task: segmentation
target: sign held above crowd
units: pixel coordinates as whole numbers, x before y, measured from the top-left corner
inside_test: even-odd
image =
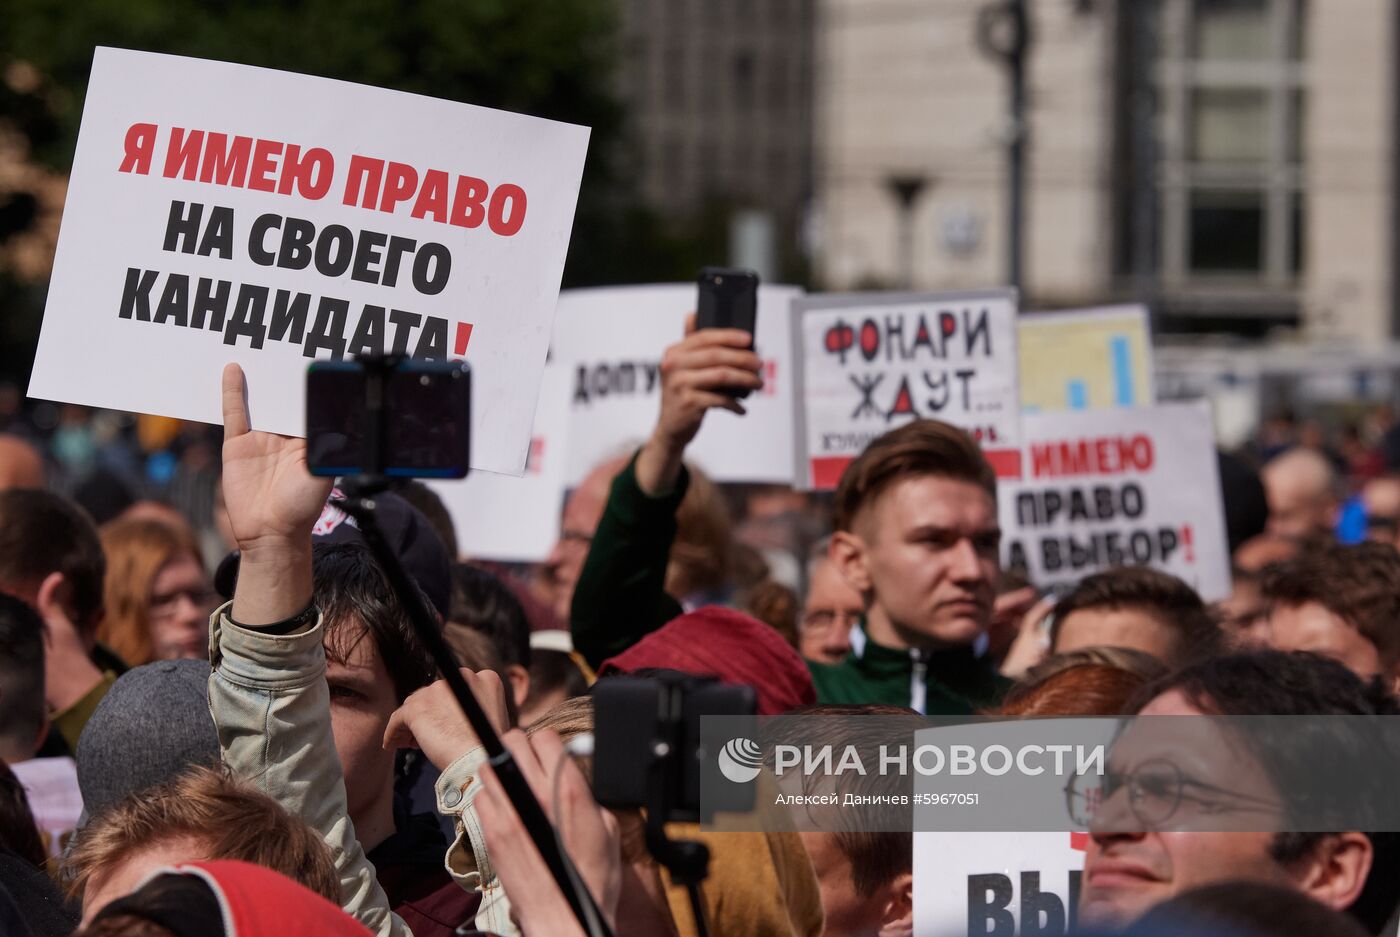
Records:
[[[1156,401],[1153,368],[1153,349],[1147,308],[1138,304],[1085,309],[1023,314],[1018,321],[1021,408],[1026,412],[1046,412],[1150,405]]]
[[[301,436],[306,365],[310,359],[394,352],[431,360],[466,357],[473,366],[476,410],[472,467],[518,475],[523,469],[589,134],[584,127],[338,81],[206,60],[99,48],[94,60],[30,392],[31,396],[215,423],[221,419],[217,374],[232,359],[247,372],[253,428]]]
[[[1209,602],[1230,596],[1230,569],[1210,411],[1207,403],[1174,403],[1140,408],[1029,414],[1025,415],[1025,472],[1019,481],[1002,480],[997,504],[1003,531],[1003,568],[1022,572],[1040,588],[1066,590],[1085,576],[1117,566],[1146,565],[1179,576]]]
[[[1012,289],[977,292],[913,294],[860,294],[805,297],[794,302],[792,327],[795,353],[795,470],[798,488],[833,489],[845,467],[872,440],[901,423],[920,418],[938,419],[966,429],[980,444],[999,476],[1014,477],[1020,473],[1020,410],[1017,373],[1016,294]]]

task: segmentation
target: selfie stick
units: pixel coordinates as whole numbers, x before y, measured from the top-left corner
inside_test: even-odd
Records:
[[[387,439],[386,381],[398,358],[360,358],[366,367],[368,391],[365,474],[342,480],[341,487],[349,496],[334,502],[354,518],[419,638],[431,655],[488,756],[488,760],[513,807],[585,932],[593,937],[614,937],[588,890],[563,849],[550,822],[510,751],[506,749],[480,704],[460,673],[459,666],[420,590],[410,578],[377,523],[375,495],[390,489],[392,483],[386,476],[381,440]]]

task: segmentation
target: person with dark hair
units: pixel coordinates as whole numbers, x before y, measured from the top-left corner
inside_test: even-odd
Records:
[[[498,672],[510,685],[515,707],[522,707],[529,694],[531,657],[530,628],[523,605],[512,590],[498,576],[471,564],[457,563],[453,569],[453,599],[449,621],[475,630],[487,636],[494,645],[501,668]]]
[[[105,560],[95,525],[81,509],[61,496],[46,491],[18,489],[0,492],[0,591],[21,599],[37,610],[45,625],[48,642],[45,669],[45,691],[54,730],[45,746],[44,754],[72,754],[84,724],[125,665],[97,642],[96,631],[102,618]]]
[[[530,670],[530,692],[519,711],[519,724],[526,729],[562,701],[587,693],[589,680],[574,653],[567,649],[568,632],[537,632],[532,635],[532,654]],[[555,636],[563,640],[556,643],[550,643]]]
[[[1368,932],[1356,920],[1294,890],[1279,885],[1254,882],[1230,881],[1189,890],[1157,905],[1123,933],[1123,937],[1176,937],[1181,934],[1202,935],[1209,937],[1293,937],[1306,934],[1310,937],[1366,937]]]
[[[1337,545],[1304,553],[1271,569],[1263,582],[1261,594],[1268,607],[1267,629],[1268,643],[1277,649],[1309,651],[1334,658],[1365,678],[1379,675],[1392,682],[1400,680],[1400,554],[1390,545],[1371,542],[1347,546]]]
[[[1237,456],[1217,450],[1217,456],[1228,548],[1231,554],[1247,541],[1264,533],[1268,525],[1269,507],[1266,491],[1260,475],[1253,467]]]
[[[254,781],[292,813],[306,819],[331,846],[340,879],[343,906],[379,934],[448,934],[473,917],[478,897],[457,887],[442,866],[446,845],[434,816],[394,816],[394,750],[418,745],[413,733],[392,718],[428,688],[436,673],[393,589],[365,546],[354,542],[325,543],[325,531],[349,531],[340,540],[361,539],[340,508],[325,504],[331,485],[307,473],[304,441],[250,430],[242,371],[232,364],[224,371],[224,494],[230,525],[240,547],[232,600],[211,617],[209,707],[217,726],[224,761],[237,777]],[[445,610],[449,594],[446,556],[439,539],[403,500],[384,497],[385,535],[432,606]],[[463,732],[471,733],[450,703],[441,714]],[[463,783],[448,773],[439,784]]]
[[[1093,646],[1124,647],[1148,653],[1170,666],[1177,666],[1214,654],[1221,645],[1221,632],[1208,607],[1191,587],[1177,577],[1145,566],[1118,567],[1086,578],[1055,604],[1050,647],[1052,653],[1063,653]]]
[[[26,761],[34,757],[42,743],[48,727],[44,680],[45,670],[44,623],[32,607],[19,599],[0,593],[0,759],[12,764]]]
[[[1195,887],[1236,880],[1281,884],[1355,917],[1371,934],[1378,934],[1400,904],[1400,833],[1347,830],[1332,832],[1269,832],[1280,828],[1267,822],[1251,831],[1192,828],[1191,822],[1172,824],[1169,817],[1154,817],[1151,826],[1092,825],[1080,894],[1080,921],[1102,925],[1124,925],[1162,902]],[[1168,675],[1145,686],[1124,711],[1143,716],[1394,716],[1400,713],[1400,702],[1376,681],[1366,683],[1337,662],[1311,654],[1266,650],[1215,657]],[[1364,811],[1393,797],[1394,772],[1376,770],[1377,759],[1394,764],[1396,753],[1375,751],[1376,733],[1361,730],[1366,720],[1356,730],[1301,734],[1281,725],[1266,744],[1260,734],[1242,735],[1231,775],[1247,772],[1249,762],[1282,795],[1289,773],[1322,763],[1352,785],[1346,795],[1352,806]],[[1169,799],[1174,814],[1185,801],[1192,809],[1225,815],[1233,809],[1225,794],[1233,779],[1216,786],[1186,776],[1176,783],[1194,785],[1192,797]],[[1112,813],[1130,802],[1126,784],[1102,798],[1097,810]],[[1130,772],[1138,766],[1119,763],[1110,755],[1109,771]]]
[[[0,848],[15,853],[38,868],[42,868],[47,860],[47,851],[31,810],[25,789],[8,764],[0,759]]]
[[[423,515],[441,541],[451,562],[457,562],[460,552],[454,524],[451,515],[442,499],[436,492],[421,481],[415,479],[408,481],[396,490],[397,494]]]

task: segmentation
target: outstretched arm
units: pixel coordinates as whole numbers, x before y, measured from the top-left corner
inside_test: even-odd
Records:
[[[393,912],[348,818],[342,771],[332,735],[320,617],[313,608],[311,532],[330,490],[330,481],[309,475],[304,440],[251,430],[245,398],[245,379],[238,365],[228,365],[223,374],[222,392],[224,420],[223,483],[230,523],[242,557],[233,601],[215,612],[211,621],[210,709],[217,727],[224,761],[236,776],[258,787],[318,831],[332,850],[341,884],[342,907],[379,935],[407,935],[408,928]]]
[[[751,338],[748,332],[734,329],[695,330],[693,315],[687,322],[685,339],[667,349],[661,363],[662,384],[660,413],[651,436],[611,485],[609,498],[573,594],[570,619],[574,645],[592,667],[626,649],[682,612],[678,601],[664,591],[669,552],[676,535],[676,513],[689,481],[683,465],[684,451],[700,429],[706,411],[717,408],[743,415],[743,404],[723,391],[728,387],[761,388],[761,360],[750,348]]]

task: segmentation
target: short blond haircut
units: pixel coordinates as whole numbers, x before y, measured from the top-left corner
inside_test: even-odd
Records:
[[[224,769],[196,768],[158,787],[134,793],[96,816],[77,836],[74,846],[65,862],[62,875],[76,898],[91,881],[104,879],[114,867],[137,853],[158,845],[187,838],[207,846],[205,859],[236,859],[259,865],[286,876],[340,906],[339,881],[329,847],[310,826],[281,807],[274,799],[236,780]]]

